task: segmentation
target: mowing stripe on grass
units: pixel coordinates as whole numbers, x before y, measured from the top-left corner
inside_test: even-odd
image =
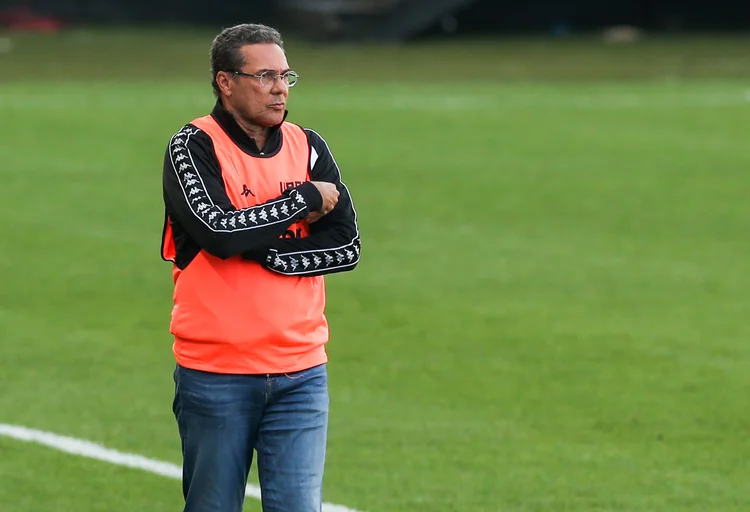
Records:
[[[650,91],[609,91],[605,88],[593,89],[588,92],[550,91],[540,89],[527,91],[499,86],[489,92],[484,87],[474,93],[456,94],[439,90],[425,91],[419,94],[408,91],[360,91],[354,95],[343,98],[341,92],[323,94],[301,95],[294,99],[294,108],[304,110],[399,110],[485,110],[490,107],[511,109],[614,110],[673,108],[721,108],[750,106],[750,90],[735,87],[720,91],[698,91],[683,89],[658,87]],[[94,94],[71,90],[57,91],[17,91],[0,87],[0,107],[15,110],[67,110],[83,108],[126,109],[153,107],[166,108],[210,108],[210,100],[205,93],[173,92],[154,89],[147,97],[127,91],[123,94],[115,94],[116,89],[104,90]]]
[[[173,479],[181,479],[182,471],[180,466],[170,463],[147,458],[141,455],[124,453],[84,440],[14,425],[0,424],[0,435],[22,441],[44,445],[63,452],[101,461],[120,466],[138,469]],[[323,503],[323,512],[358,512],[357,510],[335,504]],[[257,499],[261,498],[260,487],[248,484],[245,491],[246,496]]]

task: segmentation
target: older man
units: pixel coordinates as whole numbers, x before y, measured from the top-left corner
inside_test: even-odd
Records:
[[[256,450],[264,512],[320,512],[328,420],[327,357],[328,326],[325,311],[324,275],[353,269],[359,261],[360,241],[354,207],[326,142],[314,131],[286,122],[288,93],[299,77],[289,68],[279,32],[266,26],[245,24],[225,29],[215,38],[210,53],[216,105],[211,113],[186,125],[170,139],[162,172],[166,216],[161,257],[173,263],[174,301],[170,330],[174,337],[173,351],[176,359],[174,411],[182,444],[185,512],[241,512],[249,469]]]

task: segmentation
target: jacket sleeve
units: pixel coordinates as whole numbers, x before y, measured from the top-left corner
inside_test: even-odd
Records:
[[[284,275],[305,276],[323,275],[352,270],[359,262],[361,245],[356,212],[348,189],[342,181],[339,168],[327,144],[321,136],[312,130],[306,130],[310,147],[310,178],[314,181],[324,181],[334,183],[340,193],[338,202],[332,211],[310,225],[310,235],[303,238],[282,238],[274,240],[265,248],[248,252],[244,256],[259,262],[267,269]]]
[[[210,137],[203,131],[192,125],[187,125],[171,138],[166,152],[163,173],[163,189],[167,215],[179,224],[199,246],[214,256],[225,259],[267,245],[270,241],[282,235],[289,226],[322,207],[322,197],[315,186],[308,182],[287,191],[279,197],[253,207],[238,210],[227,195],[220,167]]]

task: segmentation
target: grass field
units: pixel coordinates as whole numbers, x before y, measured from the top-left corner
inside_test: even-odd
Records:
[[[505,512],[538,511],[737,512],[750,510],[750,203],[750,85],[750,39],[649,40],[634,46],[605,46],[593,40],[425,43],[406,48],[328,48],[289,43],[290,62],[303,77],[292,93],[290,120],[315,128],[328,140],[354,197],[362,230],[363,258],[356,272],[329,277],[331,425],[325,500],[367,512]],[[0,174],[2,181],[0,285],[0,422],[91,440],[116,449],[179,464],[179,442],[171,410],[170,269],[160,260],[162,155],[171,134],[212,107],[206,59],[211,33],[95,31],[48,37],[19,36],[0,56]],[[179,481],[73,456],[0,436],[0,512],[177,511],[181,502]],[[259,512],[259,502],[249,499],[245,510]]]

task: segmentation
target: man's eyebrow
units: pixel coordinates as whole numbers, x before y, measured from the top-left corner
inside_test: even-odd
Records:
[[[261,74],[265,72],[271,72],[275,73],[278,72],[274,69],[262,69],[255,73],[256,74]],[[278,74],[283,74],[287,72],[291,71],[291,68],[287,68],[280,73]]]

